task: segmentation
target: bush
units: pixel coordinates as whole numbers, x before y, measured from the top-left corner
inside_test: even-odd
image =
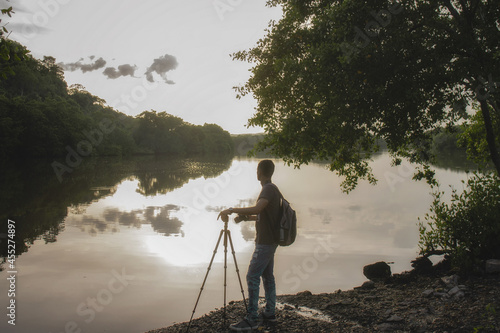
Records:
[[[419,220],[420,239],[419,243],[420,253],[425,256],[439,253],[449,255],[452,261],[453,266],[463,271],[472,269],[478,265],[482,259],[500,258],[500,178],[493,174],[475,174],[467,181],[465,190],[460,194],[453,190],[450,203],[442,202],[443,192],[437,191],[433,193],[434,199],[430,209],[431,214],[426,214],[424,222]]]

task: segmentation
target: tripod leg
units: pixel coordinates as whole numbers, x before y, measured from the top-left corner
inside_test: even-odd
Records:
[[[226,296],[227,276],[227,243],[229,230],[227,230],[227,223],[224,232],[224,310],[223,315],[224,327],[226,327]]]
[[[211,260],[207,269],[207,271],[199,293],[190,319],[188,327],[186,332],[190,332],[189,331],[193,317],[197,307],[199,300],[208,276],[210,270],[219,245],[221,239],[224,232],[224,230],[221,230],[217,243],[213,252],[213,254]]]
[[[239,270],[237,262],[233,244],[230,232],[229,230],[227,231],[230,244],[233,257],[235,265],[236,271],[238,278],[245,307],[245,309],[248,313],[248,310],[243,287],[239,272]]]

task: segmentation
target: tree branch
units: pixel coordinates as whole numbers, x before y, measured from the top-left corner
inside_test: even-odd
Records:
[[[490,152],[491,159],[496,168],[498,176],[500,174],[500,155],[496,146],[495,140],[495,136],[493,128],[492,123],[490,112],[488,104],[485,99],[479,99],[480,104],[485,127],[486,131],[486,138]]]

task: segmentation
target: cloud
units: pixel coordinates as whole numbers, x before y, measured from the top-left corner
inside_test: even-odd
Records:
[[[62,70],[75,71],[80,70],[84,73],[93,71],[102,68],[106,65],[106,61],[101,57],[89,64],[84,64],[81,62],[85,59],[81,58],[79,61],[72,63],[59,63],[59,65],[64,69]],[[92,61],[95,57],[96,56],[91,56],[90,58]]]
[[[133,66],[129,64],[122,64],[124,65],[119,65],[117,69],[113,67],[107,67],[102,73],[110,79],[116,79],[122,76],[129,76],[134,77],[135,71],[138,68],[135,66]]]
[[[145,73],[146,77],[149,82],[154,82],[153,73],[156,73],[161,76],[164,81],[168,84],[174,84],[174,82],[168,79],[166,75],[167,72],[177,68],[178,63],[175,57],[171,55],[165,54],[166,55],[159,57],[161,58],[154,59],[153,64],[149,67]]]
[[[7,30],[12,33],[17,34],[18,37],[23,38],[30,36],[41,33],[42,34],[46,33],[50,31],[50,29],[30,23],[14,22],[9,22],[6,25]],[[0,6],[0,8],[4,8],[2,7]]]
[[[178,65],[177,59],[174,56],[166,54],[154,60],[152,64],[147,69],[144,75],[149,82],[155,82],[154,73],[155,73],[161,77],[166,84],[173,84],[175,83],[167,78],[167,72],[176,69]],[[76,62],[68,63],[57,63],[63,70],[72,72],[80,70],[84,73],[91,72],[105,67],[108,62],[101,57],[96,59],[96,55],[92,55],[87,58],[91,62],[86,64],[83,57]],[[116,67],[106,67],[102,73],[104,75],[109,79],[116,79],[125,76],[137,77],[135,73],[138,67],[135,65],[127,64],[123,64]]]

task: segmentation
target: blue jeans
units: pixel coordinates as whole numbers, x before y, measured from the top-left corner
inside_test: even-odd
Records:
[[[258,312],[257,314],[259,296],[260,278],[262,277],[265,294],[266,303],[265,314],[268,316],[275,314],[276,296],[276,290],[275,279],[273,274],[274,262],[274,256],[277,246],[278,245],[270,245],[256,244],[255,249],[248,270],[246,278],[248,287],[248,309],[247,320],[257,321],[258,317]]]

